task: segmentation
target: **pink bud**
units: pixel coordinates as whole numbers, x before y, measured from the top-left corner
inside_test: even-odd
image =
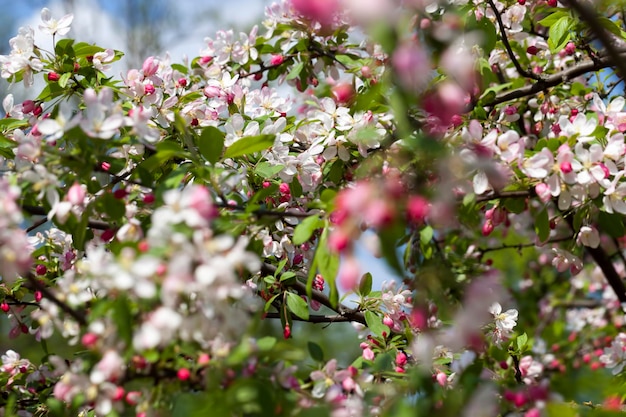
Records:
[[[219,87],[215,86],[206,86],[203,91],[204,95],[208,98],[214,98],[219,97],[222,95],[222,91]]]
[[[448,382],[446,374],[442,372],[438,372],[436,375],[436,379],[438,384],[443,387],[445,387],[446,386]]]
[[[349,236],[341,229],[337,229],[332,231],[328,239],[328,246],[331,251],[339,253],[344,251],[348,246],[350,242]]]
[[[36,274],[42,276],[40,275],[44,275],[47,273],[47,269],[45,265],[40,264],[36,266],[35,271],[36,269]]]
[[[143,64],[142,69],[144,77],[151,77],[151,76],[155,75],[158,70],[159,66],[159,61],[153,57],[151,56],[146,59]]]
[[[537,195],[541,201],[545,203],[546,202],[550,200],[552,196],[548,185],[544,183],[540,183],[535,186],[535,190]]]
[[[331,92],[334,99],[338,104],[346,104],[350,102],[353,98],[355,94],[354,89],[352,85],[348,83],[341,83],[332,87]]]
[[[185,381],[189,379],[191,375],[191,372],[186,368],[182,368],[177,371],[177,376],[180,381]]]
[[[34,298],[36,302],[40,302],[42,300],[43,296],[42,292],[40,291],[35,291],[34,294]]]
[[[127,404],[132,405],[137,405],[141,397],[141,392],[137,391],[131,391],[126,394],[125,400]],[[139,417],[139,414],[137,414],[137,417]]]
[[[284,56],[279,54],[274,54],[276,55],[272,55],[270,59],[270,65],[273,66],[277,66],[283,63],[284,61]]]
[[[407,355],[403,352],[398,352],[396,355],[396,360],[395,358],[396,365],[401,366],[403,366],[402,367],[406,365],[408,361]]]
[[[289,324],[287,323],[284,328],[283,333],[284,340],[285,339],[289,339],[291,336],[291,330]]]
[[[146,95],[151,95],[155,93],[155,87],[151,84],[146,84],[144,87],[145,96]]]
[[[93,348],[96,344],[98,340],[98,336],[94,333],[87,333],[82,336],[81,341],[82,345],[86,347],[87,348]]]
[[[564,49],[566,54],[568,55],[572,55],[574,54],[576,50],[576,46],[572,41],[568,42]]]
[[[112,399],[114,400],[112,401],[119,401],[123,399],[124,397],[125,391],[123,387],[119,386],[117,386],[114,394]]]
[[[25,100],[22,104],[22,109],[23,113],[28,113],[26,114],[33,112],[35,108],[35,104],[34,101],[30,100]]]
[[[82,206],[86,195],[86,191],[79,183],[75,182],[70,188],[67,193],[66,198],[73,206]]]
[[[528,47],[526,51],[529,55],[535,55],[537,54],[539,50],[536,46],[532,45]]]
[[[281,183],[279,186],[279,192],[282,194],[290,194],[290,189],[289,184],[285,183]]]
[[[494,229],[494,226],[491,220],[486,220],[482,228],[482,234],[483,236],[487,236],[491,234]]]
[[[48,81],[53,82],[55,82],[59,80],[60,79],[60,75],[57,73],[53,71],[52,71],[47,74]]]
[[[210,361],[210,356],[206,353],[201,353],[199,356],[198,361],[198,365],[202,366],[207,365]]]
[[[384,325],[385,325],[389,327],[393,327],[394,321],[389,316],[385,315],[382,321]]]
[[[0,304],[0,310],[1,310],[6,313],[8,313],[10,309],[9,303],[3,302],[1,303]]]
[[[573,169],[571,163],[567,161],[565,161],[560,164],[560,170],[565,174],[571,173]]]
[[[420,196],[413,196],[408,199],[407,205],[407,216],[410,221],[416,224],[422,224],[428,214],[430,208],[428,200]]]
[[[513,402],[516,407],[521,407],[526,404],[527,400],[526,395],[522,392],[516,392],[513,398]]]
[[[375,357],[375,355],[372,349],[368,347],[364,349],[362,355],[365,360],[372,361]]]

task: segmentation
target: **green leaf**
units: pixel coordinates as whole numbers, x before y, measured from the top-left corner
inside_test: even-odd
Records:
[[[9,139],[2,135],[0,135],[0,148],[13,148],[17,146],[18,145],[17,142],[15,142]]]
[[[288,271],[281,274],[280,279],[280,283],[284,282],[288,280],[290,280],[296,276],[295,272],[291,271]]]
[[[550,27],[557,21],[563,17],[565,17],[569,16],[568,13],[562,10],[558,10],[553,13],[547,16],[537,23],[545,27]]]
[[[574,21],[568,16],[563,16],[557,20],[554,24],[550,26],[548,44],[552,52],[556,52],[564,43],[568,42],[570,38],[570,34],[569,32],[572,25]]]
[[[324,361],[324,357],[322,348],[317,344],[311,341],[309,341],[307,345],[311,358],[317,362],[322,362]]]
[[[259,351],[264,352],[269,351],[275,346],[277,341],[275,337],[267,336],[262,338],[261,338],[256,341],[256,345],[259,350]]]
[[[265,303],[264,310],[264,312],[268,312],[269,310],[272,306],[273,301],[281,294],[277,294],[273,296]]]
[[[600,211],[598,218],[598,225],[601,231],[608,233],[611,237],[618,238],[623,237],[626,233],[626,229],[624,226],[622,218],[623,216],[619,214],[611,214]]]
[[[503,200],[504,207],[509,211],[516,214],[522,213],[525,209],[526,207],[526,203],[524,199],[518,198],[509,198]]]
[[[288,75],[287,74],[286,80],[291,80],[297,78],[304,67],[304,62],[301,61],[294,65]]]
[[[215,127],[213,126],[208,126],[203,129],[200,135],[197,139],[197,145],[201,155],[209,162],[214,165],[220,158],[223,151],[225,134]]]
[[[129,300],[121,294],[114,303],[112,310],[113,312],[113,320],[117,328],[117,334],[127,345],[131,345],[133,319],[129,305]]]
[[[545,207],[543,210],[541,210],[535,218],[535,230],[541,242],[545,242],[548,238],[550,233],[550,225],[548,213]]]
[[[254,172],[260,177],[264,179],[271,179],[277,174],[284,169],[284,165],[278,165],[272,164],[268,162],[261,162],[254,168]]]
[[[245,155],[264,150],[272,146],[275,139],[275,135],[269,135],[263,134],[259,135],[246,137],[240,139],[228,148],[224,154],[224,158],[232,158]]]
[[[8,118],[4,119],[0,119],[0,130],[4,131],[9,130],[13,130],[17,128],[24,127],[28,126],[29,123],[27,119],[23,120],[21,120],[15,119]]]
[[[518,336],[516,340],[517,348],[518,352],[521,353],[523,352],[526,346],[528,341],[528,337],[526,333],[522,333],[524,334]]]
[[[368,272],[361,277],[361,278],[359,286],[358,291],[359,294],[364,297],[368,296],[371,292],[372,288],[372,274]]]
[[[74,56],[76,55],[72,46],[75,40],[71,39],[61,39],[59,40],[58,40],[55,47],[55,51],[57,56],[62,57],[63,55]]]
[[[72,75],[72,73],[68,72],[66,72],[61,75],[58,81],[58,83],[61,88],[65,88],[66,87],[68,82]]]
[[[371,311],[365,311],[365,317],[366,323],[370,331],[377,336],[382,338],[384,332],[387,336],[390,334],[390,330],[388,326],[384,325],[382,322],[382,318],[376,314]]]
[[[104,51],[104,49],[98,46],[89,44],[84,42],[80,42],[73,46],[76,58],[85,58],[88,56],[92,56],[96,53]]]
[[[431,242],[432,239],[434,234],[433,228],[429,226],[425,226],[420,232],[420,239],[421,243],[425,245]]]
[[[307,303],[298,295],[291,292],[287,292],[287,305],[290,311],[300,318],[304,320],[309,320],[309,311]]]
[[[292,240],[293,244],[298,245],[302,244],[308,241],[312,235],[318,228],[323,227],[324,223],[319,217],[318,215],[313,215],[308,217],[303,220],[296,226]]]

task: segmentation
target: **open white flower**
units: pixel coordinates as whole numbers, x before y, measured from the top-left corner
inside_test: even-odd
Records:
[[[490,306],[489,311],[494,317],[496,328],[504,335],[509,335],[512,331],[512,329],[516,326],[516,322],[518,317],[518,311],[515,309],[510,309],[505,312],[502,312],[502,306],[497,302],[495,302]]]
[[[47,8],[43,8],[41,12],[41,17],[43,24],[38,27],[44,32],[54,36],[57,34],[62,36],[68,33],[74,16],[71,14],[67,14],[58,20],[52,18],[50,10]]]

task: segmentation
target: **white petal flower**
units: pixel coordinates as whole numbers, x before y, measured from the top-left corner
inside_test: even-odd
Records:
[[[58,20],[52,18],[50,10],[47,8],[43,8],[41,12],[41,17],[43,24],[38,27],[44,32],[54,36],[57,34],[62,36],[68,33],[70,29],[70,26],[73,20],[73,14],[67,14]]]

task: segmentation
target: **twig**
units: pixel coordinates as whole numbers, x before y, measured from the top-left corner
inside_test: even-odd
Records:
[[[493,192],[485,195],[477,196],[475,202],[479,203],[496,199],[509,198],[525,198],[533,196],[533,191],[529,190],[518,190],[514,191]]]
[[[511,244],[505,244],[501,246],[488,248],[479,248],[478,251],[482,256],[489,252],[491,252],[509,249],[515,249],[520,250],[524,248],[533,247],[538,245],[534,242],[527,242],[529,243]],[[543,244],[556,243],[566,241],[573,239],[574,235],[567,235],[569,236],[556,237],[545,242]]]
[[[291,313],[291,320],[295,321],[299,321],[313,323],[328,323],[345,322],[349,322],[354,321],[347,317],[340,315],[309,315],[309,319],[305,320]],[[273,312],[265,313],[265,318],[276,319],[281,318],[280,313]]]
[[[31,232],[37,228],[44,224],[48,221],[47,217],[44,217],[39,220],[33,223],[33,225],[32,225],[26,229],[26,233],[30,233]]]
[[[305,218],[318,213],[297,212],[293,211],[282,211],[263,209],[250,210],[250,214],[261,216],[280,217],[288,217]],[[216,203],[217,206],[221,208],[236,210],[241,211],[245,211],[248,209],[244,206],[238,205],[231,205],[227,203]]]
[[[108,230],[115,227],[106,222],[102,221],[94,220],[88,220],[88,227],[93,229],[100,230]],[[47,216],[47,213],[43,207],[32,206],[26,205],[22,205],[22,209],[29,214],[34,215],[38,215]]]

